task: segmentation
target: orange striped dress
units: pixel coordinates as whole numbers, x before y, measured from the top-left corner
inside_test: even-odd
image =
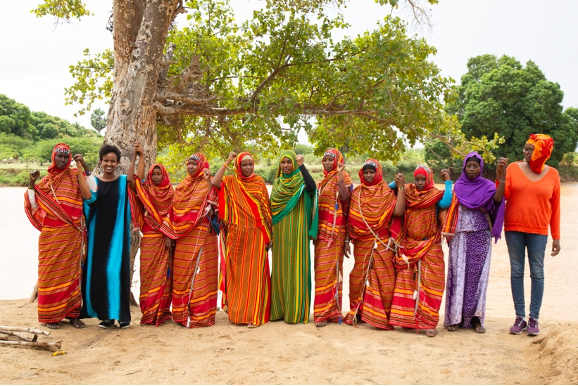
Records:
[[[139,302],[141,308],[142,316],[140,324],[147,324],[157,326],[173,318],[170,310],[172,295],[172,282],[170,274],[170,250],[166,248],[165,243],[166,236],[163,232],[162,226],[163,218],[167,216],[172,206],[174,190],[170,183],[168,173],[162,164],[153,164],[149,170],[147,179],[143,183],[135,176],[137,196],[144,213],[144,223],[140,226],[143,236],[140,247],[140,281],[141,285]],[[152,172],[156,166],[161,170],[163,179],[156,187],[152,181]]]
[[[408,184],[405,189],[406,207],[404,222],[402,247],[399,248],[395,261],[397,274],[390,321],[392,325],[421,329],[435,329],[439,320],[439,311],[445,286],[445,266],[443,253],[441,245],[441,227],[437,212],[436,205],[443,197],[445,192],[433,187],[433,176],[427,168],[428,175],[425,189],[419,192],[413,184]],[[451,196],[451,184],[449,190]]]
[[[327,321],[337,323],[342,321],[342,301],[343,249],[346,232],[346,221],[352,182],[350,177],[346,172],[342,172],[344,180],[340,189],[338,182],[337,164],[344,162],[342,154],[336,149],[328,149],[323,157],[330,156],[334,158],[333,170],[329,172],[324,170],[324,179],[318,184],[318,237],[315,243],[315,256],[314,260],[315,278],[314,319],[316,323]]]
[[[395,244],[392,239],[389,230],[396,201],[396,195],[382,179],[382,168],[378,161],[372,159],[365,162],[374,166],[376,170],[375,180],[368,184],[363,177],[363,168],[359,173],[361,184],[354,189],[351,198],[347,229],[354,245],[354,267],[350,275],[350,310],[345,319],[345,323],[352,325],[356,323],[358,315],[364,321],[376,327],[383,329],[392,329],[389,319],[395,281],[395,271],[393,263]]]
[[[169,216],[165,219],[163,227],[170,228],[171,237],[177,240],[172,267],[173,282],[172,303],[173,320],[188,328],[214,326],[217,303],[218,279],[218,251],[217,234],[210,224],[209,217],[212,211],[211,200],[214,204],[216,199],[213,191],[209,191],[209,187],[203,176],[203,169],[209,167],[205,156],[199,152],[192,156],[197,158],[199,164],[197,172],[194,176],[188,175],[175,189],[173,204]]]
[[[37,207],[33,208],[27,192],[25,192],[25,211],[32,224],[40,231],[39,244],[38,287],[38,318],[40,323],[55,324],[66,318],[70,319],[79,317],[81,308],[80,274],[81,270],[81,256],[84,237],[82,209],[83,202],[78,181],[77,169],[69,169],[68,164],[64,170],[55,169],[54,159],[57,149],[67,149],[70,155],[70,148],[64,144],[57,144],[54,149],[52,156],[53,162],[48,171],[48,175],[44,177],[35,185],[35,200]]]
[[[235,176],[223,176],[219,197],[219,216],[222,220],[224,229],[221,235],[224,245],[225,263],[221,270],[224,283],[223,303],[226,304],[229,320],[233,323],[258,326],[269,321],[271,296],[271,287],[268,258],[266,246],[271,241],[272,225],[269,196],[264,182],[262,178],[254,174],[248,177],[244,177],[240,169],[241,160],[250,153],[240,153],[237,157],[235,163]]]

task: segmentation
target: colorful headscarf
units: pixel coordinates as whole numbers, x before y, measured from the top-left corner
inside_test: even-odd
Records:
[[[476,152],[470,152],[464,159],[462,174],[456,182],[454,186],[454,192],[460,204],[470,209],[479,210],[483,210],[490,214],[492,222],[492,235],[496,240],[500,238],[504,216],[504,200],[500,203],[495,203],[493,199],[496,191],[495,183],[487,179],[482,177],[482,173],[484,165],[482,157]],[[480,165],[480,174],[474,179],[468,178],[466,172],[466,165],[470,157],[478,158]]]
[[[305,187],[304,179],[300,170],[296,166],[296,153],[291,150],[284,150],[281,154],[278,168],[271,195],[271,207],[273,218],[273,223],[276,224],[290,212],[297,203]],[[289,174],[282,173],[281,166],[281,160],[286,157],[292,161],[294,168],[293,172]]]
[[[424,191],[427,191],[434,187],[434,183],[433,172],[427,166],[423,165],[419,165],[415,170],[413,176],[414,174],[414,178],[418,175],[422,175],[426,177],[426,182],[424,187]]]
[[[363,166],[358,173],[359,177],[361,183],[367,186],[372,186],[377,184],[383,180],[382,167],[378,160],[373,159],[369,159],[365,161]],[[374,169],[376,173],[373,181],[369,184],[364,178],[363,170],[369,167]]]
[[[356,239],[373,239],[376,233],[381,240],[389,236],[389,229],[396,201],[396,196],[393,190],[383,181],[381,164],[376,159],[368,159],[364,164],[359,173],[361,184],[354,188],[351,198],[349,215],[347,228],[351,238]],[[370,183],[366,182],[363,175],[363,171],[369,167],[375,170],[376,174],[374,180]]]
[[[51,156],[52,164],[48,168],[48,173],[53,174],[58,174],[67,169],[72,161],[70,146],[63,143],[59,143],[54,146]],[[69,158],[68,162],[64,169],[60,169],[56,168],[55,157],[58,154],[68,154]]]
[[[239,219],[248,214],[246,213],[252,213],[256,227],[261,228],[266,244],[270,241],[272,234],[272,218],[270,208],[268,192],[262,178],[254,173],[248,177],[243,176],[241,168],[241,162],[248,157],[253,160],[252,154],[246,152],[239,153],[235,160],[235,178],[231,179],[228,177],[223,179],[218,195],[219,199],[219,218],[223,219],[226,223],[233,223],[238,224]],[[239,189],[234,188],[236,183]],[[239,191],[245,198],[239,195]],[[245,213],[243,216],[238,213]]]
[[[526,143],[534,146],[534,150],[530,160],[529,165],[530,169],[536,173],[540,173],[543,171],[545,163],[550,157],[553,149],[554,141],[550,136],[543,134],[531,134],[530,137]]]
[[[256,175],[254,173],[250,176],[246,177],[242,174],[241,165],[242,161],[248,158],[252,160],[254,163],[254,159],[253,157],[250,153],[246,152],[243,152],[238,154],[235,160],[235,171],[237,178],[239,178],[245,180],[252,178],[252,177]]]
[[[188,159],[193,158],[198,164],[198,169],[194,176],[187,175],[175,189],[172,208],[169,213],[163,224],[163,229],[168,229],[165,234],[174,239],[181,237],[191,231],[203,219],[210,201],[215,201],[215,189],[209,190],[209,186],[204,177],[202,169],[209,168],[209,164],[204,154],[200,153],[196,153]]]
[[[342,154],[339,150],[333,148],[328,148],[322,157],[329,156],[333,158],[333,165],[332,170],[328,172],[324,168],[323,170],[324,176],[326,176],[333,171],[337,170],[337,165],[340,163],[344,163],[344,158]]]
[[[208,170],[209,166],[208,160],[206,157],[203,153],[194,153],[194,154],[190,156],[187,160],[187,161],[192,160],[196,161],[198,166],[197,170],[194,176],[190,176],[193,178],[196,178],[203,173],[203,170],[207,168]]]
[[[170,183],[169,175],[165,167],[161,164],[153,164],[150,168],[146,179],[142,183],[135,177],[136,182],[137,195],[146,212],[145,221],[149,225],[155,229],[160,230],[163,219],[169,212],[173,202],[174,190]],[[162,174],[162,181],[157,185],[153,185],[152,176],[155,166],[159,168]],[[151,216],[154,221],[146,221],[151,219]]]

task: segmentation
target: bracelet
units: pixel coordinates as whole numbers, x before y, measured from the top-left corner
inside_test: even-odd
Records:
[[[403,187],[397,187],[398,190],[402,190],[406,189],[402,186]]]
[[[228,164],[226,163],[225,163],[221,166],[223,167],[224,166],[226,168],[228,168]]]
[[[506,181],[507,180],[500,179],[499,182],[501,183],[505,183]]]

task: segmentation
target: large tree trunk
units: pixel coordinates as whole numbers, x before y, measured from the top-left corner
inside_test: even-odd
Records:
[[[157,112],[154,104],[157,92],[157,84],[160,72],[163,67],[163,52],[170,24],[182,7],[180,0],[115,0],[113,7],[113,26],[115,61],[113,89],[107,120],[107,130],[104,142],[118,147],[122,154],[118,173],[126,173],[134,152],[134,141],[140,141],[144,149],[145,170],[155,162],[157,151],[157,135],[156,130]],[[131,242],[131,284],[134,271],[134,260],[140,244],[140,237],[133,236]],[[136,304],[134,297],[131,292],[131,303]]]

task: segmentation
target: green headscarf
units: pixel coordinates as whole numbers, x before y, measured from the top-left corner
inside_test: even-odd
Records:
[[[271,195],[271,205],[273,225],[282,220],[297,204],[302,194],[305,190],[305,185],[302,173],[297,166],[296,153],[291,150],[286,150],[281,153],[278,168]],[[315,209],[312,218],[307,219],[311,230],[310,235],[316,238],[317,230],[317,209],[316,211],[317,191],[312,198],[309,194],[305,194],[306,206],[306,212],[311,214],[313,209]],[[288,174],[282,173],[281,166],[281,160],[286,157],[292,161],[294,169],[292,173]]]

